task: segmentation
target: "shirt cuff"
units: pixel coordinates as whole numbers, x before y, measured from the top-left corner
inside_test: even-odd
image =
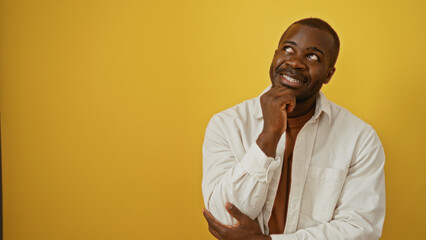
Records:
[[[274,240],[299,240],[299,237],[294,233],[290,234],[278,234],[270,235],[271,239]]]
[[[270,182],[274,170],[279,167],[280,163],[280,157],[276,157],[275,159],[271,157],[266,156],[266,155],[259,147],[255,142],[249,149],[241,161],[242,167],[251,175],[259,181],[264,182]]]

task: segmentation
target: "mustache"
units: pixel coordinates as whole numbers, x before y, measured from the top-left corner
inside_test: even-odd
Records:
[[[309,80],[308,77],[304,76],[300,71],[292,68],[291,66],[287,65],[286,67],[282,67],[282,66],[277,67],[275,73],[276,71],[275,77],[276,77],[281,74],[286,73],[293,78],[300,80],[307,81]]]

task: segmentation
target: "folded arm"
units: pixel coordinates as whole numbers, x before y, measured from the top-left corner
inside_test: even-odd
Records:
[[[224,206],[226,202],[230,202],[252,219],[256,218],[259,214],[264,205],[267,196],[266,192],[274,171],[279,165],[279,159],[266,156],[254,141],[241,160],[237,159],[231,149],[230,144],[224,131],[223,122],[216,114],[210,121],[207,128],[203,148],[203,177],[202,188],[205,205],[215,218],[224,224],[232,225],[236,223],[234,219],[229,215]]]
[[[384,153],[380,142],[374,130],[364,142],[361,149],[355,157],[353,163],[350,168],[342,191],[331,221],[312,227],[297,230],[295,233],[285,234],[275,234],[268,236],[253,234],[245,237],[249,239],[295,240],[317,240],[321,239],[332,240],[377,240],[381,236],[385,213],[385,194],[384,171]],[[239,239],[234,237],[235,233],[245,232],[256,232],[256,228],[253,224],[226,226],[216,222],[213,216],[205,214],[211,232],[219,236],[219,239],[230,240]]]

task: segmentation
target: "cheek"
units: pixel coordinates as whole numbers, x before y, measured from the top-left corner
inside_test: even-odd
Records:
[[[280,56],[277,62],[278,66],[283,64],[286,60],[288,60],[289,57],[287,56]]]
[[[274,71],[278,66],[282,65],[285,60],[285,57],[279,54],[275,54],[273,59],[272,66],[274,67]]]
[[[313,80],[316,79],[314,80],[319,81],[323,82],[327,75],[327,72],[322,69],[315,67],[311,67],[310,74]]]

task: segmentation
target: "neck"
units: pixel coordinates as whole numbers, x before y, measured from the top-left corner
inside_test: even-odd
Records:
[[[294,118],[302,116],[309,112],[314,106],[315,108],[316,99],[318,95],[319,94],[315,94],[315,95],[301,102],[296,102],[296,106],[292,112],[287,114],[289,118]]]

